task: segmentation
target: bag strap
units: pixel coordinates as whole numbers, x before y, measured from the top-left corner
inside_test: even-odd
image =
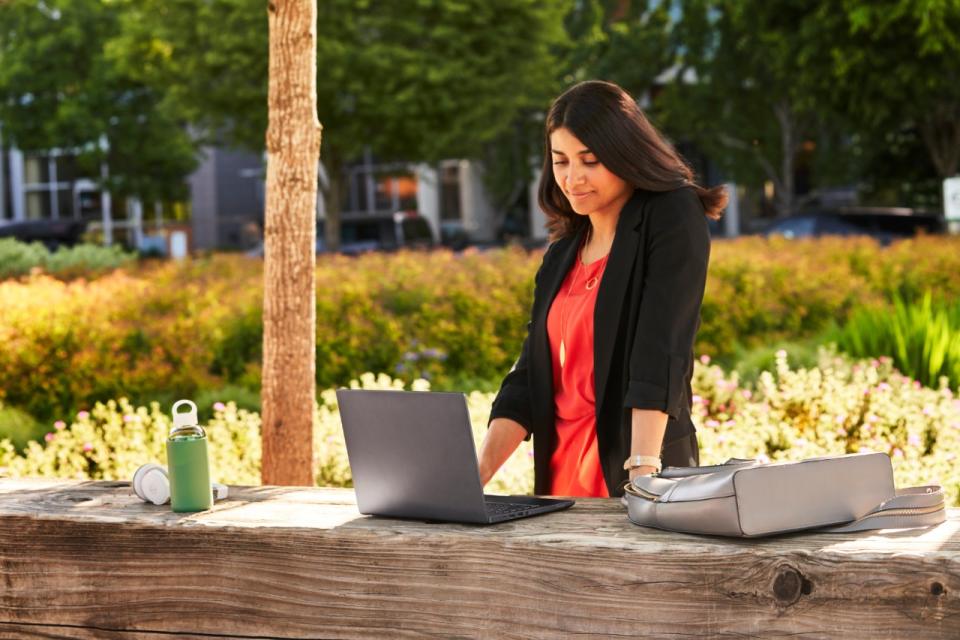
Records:
[[[925,527],[937,525],[945,521],[946,515],[942,486],[937,485],[927,485],[896,490],[896,496],[889,499],[861,518],[842,525],[818,528],[811,531],[841,533],[876,529]]]

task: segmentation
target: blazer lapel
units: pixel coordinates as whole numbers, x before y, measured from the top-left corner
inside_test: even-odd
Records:
[[[638,254],[638,248],[640,235],[636,229],[641,217],[645,198],[643,192],[638,189],[624,207],[618,220],[616,233],[598,293],[594,314],[594,366],[596,409],[599,415],[613,355],[613,351],[621,318],[622,308]]]
[[[585,226],[574,236],[558,240],[558,244],[550,260],[550,264],[545,264],[542,270],[542,283],[543,293],[539,298],[533,320],[535,329],[532,334],[535,338],[531,355],[531,365],[539,373],[533,377],[536,386],[533,390],[533,395],[538,401],[534,403],[534,407],[542,406],[546,411],[549,407],[548,415],[538,416],[546,424],[553,425],[553,380],[552,359],[547,328],[547,318],[549,310],[565,278],[577,256],[580,243],[586,230]],[[538,375],[544,372],[549,375]],[[535,416],[535,422],[540,422]]]

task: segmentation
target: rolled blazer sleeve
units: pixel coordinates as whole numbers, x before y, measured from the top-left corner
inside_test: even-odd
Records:
[[[641,301],[629,363],[629,380],[624,406],[630,408],[661,410],[675,420],[681,412],[686,394],[685,376],[691,364],[692,350],[698,326],[709,258],[710,240],[707,220],[699,198],[693,189],[684,188],[656,195],[648,204],[648,230]]]
[[[529,384],[529,369],[531,333],[533,324],[531,320],[527,325],[527,335],[523,343],[520,354],[512,369],[505,378],[496,397],[493,402],[490,415],[490,421],[496,418],[508,418],[514,420],[523,426],[527,432],[526,440],[530,438],[533,430],[532,405],[532,399]],[[544,264],[553,244],[547,250],[535,276],[534,301],[538,300],[540,292],[540,279]]]

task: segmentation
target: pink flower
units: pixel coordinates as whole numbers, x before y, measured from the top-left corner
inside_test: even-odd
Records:
[[[885,364],[889,364],[892,362],[892,358],[888,356],[880,356],[879,358],[879,362]]]
[[[723,422],[723,427],[730,427],[735,425],[736,423],[734,420],[730,419],[727,420]]]
[[[780,349],[775,354],[777,358],[785,358],[787,357],[787,353],[784,349]]]
[[[749,399],[753,396],[750,390],[743,390],[742,394],[745,399]]]
[[[214,410],[219,411],[224,411],[226,407],[227,406],[223,403],[218,401],[219,402],[215,402],[213,406]]]
[[[89,412],[85,411],[79,411],[77,415],[78,419],[82,420],[86,420],[90,416]]]
[[[135,416],[130,414],[126,414],[123,418],[124,422],[130,422],[134,421],[135,417]]]
[[[89,452],[93,450],[93,446],[91,443],[87,442],[82,445],[82,450],[85,452]]]
[[[922,386],[920,382],[916,380],[913,383],[913,387],[917,389],[920,389]]]
[[[891,387],[888,383],[884,382],[880,382],[882,383],[878,384],[877,389],[881,391],[887,391],[891,389]]]
[[[66,426],[65,422],[61,420],[59,420],[54,423],[55,430],[63,430]]]
[[[721,444],[725,442],[726,441],[726,437],[724,435],[720,435],[717,439],[718,444]]]
[[[703,402],[703,398],[700,396],[696,394],[692,396],[692,403],[695,404],[699,404]]]
[[[905,456],[904,455],[903,451],[899,448],[894,448],[892,453],[894,458],[902,458]]]
[[[874,451],[869,447],[861,445],[858,450],[859,453],[871,453]]]
[[[760,463],[766,464],[770,462],[770,459],[768,455],[764,453],[762,453],[755,457]]]
[[[55,438],[55,433],[51,432],[47,432],[49,433],[45,434],[44,438],[47,443],[52,442]]]
[[[528,457],[530,458],[534,457],[534,455],[533,451],[528,451],[527,454]]]
[[[839,437],[844,437],[848,435],[846,429],[842,428],[838,428],[835,433]]]
[[[706,354],[702,354],[700,358],[700,362],[705,365],[709,364],[711,360],[710,356]]]
[[[920,445],[921,441],[919,435],[915,434],[910,434],[908,437],[908,444],[915,446]]]
[[[932,415],[933,412],[931,407],[929,405],[925,405],[922,411],[922,414],[926,416]]]
[[[711,428],[715,428],[720,426],[720,424],[717,420],[713,419],[710,419],[705,422],[705,426]]]

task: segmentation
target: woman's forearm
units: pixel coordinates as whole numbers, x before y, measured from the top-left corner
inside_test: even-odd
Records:
[[[517,448],[527,435],[526,429],[519,423],[513,420],[505,418],[495,418],[491,423],[478,453],[480,475],[482,485],[486,485],[496,472]]]
[[[638,455],[660,457],[668,417],[666,413],[657,410],[635,409],[632,412],[631,456]],[[636,468],[630,472],[631,479],[636,476],[653,472],[655,468],[651,466],[643,466]]]

